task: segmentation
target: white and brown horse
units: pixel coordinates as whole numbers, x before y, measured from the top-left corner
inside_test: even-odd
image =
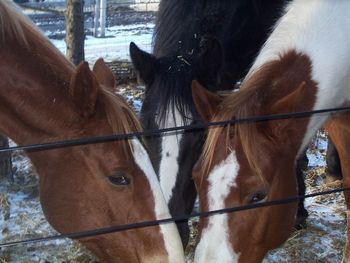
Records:
[[[342,106],[348,103],[350,98],[350,2],[343,0],[294,0],[286,8],[285,13],[277,24],[244,81],[240,91],[223,98],[209,92],[194,81],[193,96],[199,113],[204,120],[218,121],[272,114],[307,111]],[[295,161],[317,130],[329,120],[326,126],[339,152],[344,179],[343,183],[344,187],[350,187],[350,144],[350,113],[340,113],[333,116],[329,114],[316,115],[306,118],[275,120],[266,122],[250,123],[210,129],[201,157],[193,171],[193,175],[199,195],[201,211],[206,211],[297,196],[297,185],[295,175]],[[195,253],[195,263],[231,262],[248,263],[261,262],[268,250],[277,247],[288,238],[292,230],[297,210],[297,203],[263,208],[231,214],[220,215],[201,219],[200,226],[200,240]],[[349,253],[349,239],[347,241],[343,256],[343,262],[350,262]],[[345,192],[345,198],[347,205],[349,222],[350,194]]]
[[[0,132],[11,138],[19,145],[24,145],[70,139],[84,138],[93,136],[126,133],[140,130],[140,125],[133,112],[122,98],[114,94],[115,83],[114,76],[101,59],[96,63],[92,72],[86,62],[82,63],[76,68],[59,52],[17,8],[10,0],[0,0]],[[81,146],[44,151],[28,151],[27,154],[37,170],[40,181],[40,201],[48,222],[60,233],[78,232],[117,225],[171,217],[169,211],[147,153],[141,141],[136,138],[132,140]],[[80,241],[98,257],[101,262],[149,262],[184,262],[182,245],[175,224],[157,226],[79,239]]]

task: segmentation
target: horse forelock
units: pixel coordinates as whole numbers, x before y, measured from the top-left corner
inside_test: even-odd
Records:
[[[102,100],[104,105],[107,118],[112,130],[115,135],[124,134],[128,134],[142,131],[141,125],[135,113],[134,112],[121,96],[114,93],[107,87],[101,86]],[[128,158],[131,158],[133,150],[132,141],[131,139],[127,139],[119,141],[122,144],[124,152]]]
[[[274,86],[272,83],[275,77],[279,77],[276,74],[280,69],[278,65],[283,69],[283,65],[277,64],[284,58],[285,61],[284,66],[288,65],[288,61],[296,54],[292,52],[285,55],[281,55],[278,60],[273,60],[264,64],[261,68],[255,70],[242,84],[240,91],[226,96],[218,108],[212,119],[213,122],[217,122],[231,120],[237,120],[259,116],[265,113],[264,100],[269,94],[273,93]],[[257,175],[264,181],[259,163],[256,149],[257,141],[261,132],[258,128],[258,124],[254,122],[248,122],[233,125],[233,127],[229,125],[220,127],[216,127],[209,129],[206,141],[203,150],[201,158],[203,164],[202,168],[204,172],[203,174],[208,174],[213,165],[213,159],[215,155],[215,149],[223,144],[220,139],[222,134],[225,134],[225,145],[227,153],[230,151],[230,138],[236,138],[241,144],[242,149],[250,166]]]
[[[165,103],[161,103],[157,106],[155,117],[156,122],[159,126],[164,128],[167,122],[174,123],[175,126],[184,125],[188,125],[193,119],[193,113],[194,107],[188,98],[177,96],[179,97],[173,97],[169,95],[168,97],[164,97],[162,98]],[[169,118],[173,118],[172,120]],[[177,122],[180,121],[180,123]]]
[[[175,113],[179,113],[183,123],[189,123],[195,109],[191,95],[191,81],[194,77],[193,70],[194,66],[193,59],[187,56],[173,56],[165,58],[158,59],[155,68],[156,72],[156,76],[150,88],[150,94],[146,99],[145,104],[156,105],[149,108],[149,112],[144,110],[143,114],[151,118],[155,118],[156,121],[161,127],[168,117],[174,115]]]
[[[251,167],[260,175],[259,165],[258,167],[254,149],[258,131],[256,123],[246,123],[240,124],[223,126],[210,128],[204,145],[201,157],[203,174],[209,174],[211,168],[214,164],[215,149],[225,144],[226,155],[231,151],[230,142],[231,137],[236,138],[242,143],[242,148]],[[211,121],[214,122],[219,122],[238,119],[243,119],[248,117],[257,116],[256,106],[257,106],[259,95],[254,88],[251,88],[229,95],[224,99],[219,107],[221,110],[214,115]],[[222,135],[224,136],[225,142],[222,142]]]

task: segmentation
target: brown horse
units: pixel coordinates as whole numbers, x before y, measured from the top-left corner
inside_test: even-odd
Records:
[[[112,93],[115,86],[114,76],[101,59],[96,63],[92,72],[86,62],[82,63],[76,68],[52,45],[10,1],[1,0],[0,8],[0,132],[14,140],[17,144],[22,145],[88,137],[116,133],[126,133],[140,130],[140,125],[133,112],[122,98]],[[40,179],[40,199],[44,213],[49,223],[60,233],[77,232],[116,225],[171,217],[159,186],[156,175],[143,145],[138,139],[130,140],[43,151],[28,151],[27,154],[36,168]],[[181,240],[174,223],[158,226],[86,238],[79,240],[103,262],[184,262]]]
[[[280,114],[338,107],[348,103],[350,99],[350,38],[349,1],[315,0],[306,1],[294,0],[287,6],[286,11],[261,51],[243,83],[240,91],[222,98],[201,87],[197,82],[193,82],[193,96],[198,112],[204,120],[218,121],[239,119],[263,115]],[[349,113],[339,113],[333,117],[329,114],[315,115],[305,118],[297,118],[242,124],[210,129],[201,156],[194,169],[193,176],[199,194],[200,208],[205,211],[282,199],[298,195],[295,174],[295,166],[297,158],[315,133],[327,121],[326,126],[339,152],[344,179],[343,186],[350,187],[350,128]],[[231,262],[248,263],[261,262],[268,250],[277,247],[288,238],[292,230],[298,205],[294,203],[204,218],[200,222],[201,235],[195,254],[195,263]],[[350,262],[349,231],[343,255],[343,262]],[[350,219],[350,192],[344,192],[348,213],[348,227]]]

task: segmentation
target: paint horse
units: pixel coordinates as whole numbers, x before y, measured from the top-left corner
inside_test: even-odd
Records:
[[[160,4],[155,30],[154,49],[153,55],[141,51],[135,44],[131,43],[130,48],[130,54],[135,68],[139,76],[146,85],[145,99],[141,111],[141,118],[143,125],[146,129],[155,129],[194,124],[200,122],[193,101],[191,93],[191,81],[196,78],[211,91],[215,91],[223,87],[233,89],[236,83],[246,74],[253,59],[266,39],[270,28],[280,15],[285,0],[274,1],[248,0],[236,0],[214,1],[195,0],[191,1],[179,0],[163,0]],[[192,169],[200,154],[206,132],[202,131],[188,132],[170,133],[163,136],[148,138],[147,142],[151,150],[151,157],[172,216],[191,213],[197,195],[192,178]],[[178,226],[184,247],[188,243],[189,232],[187,222],[179,222]]]
[[[308,1],[294,0],[289,4],[243,82],[241,90],[224,98],[219,97],[203,88],[196,81],[193,86],[193,96],[199,113],[205,120],[218,121],[266,115],[308,111],[342,106],[348,104],[350,97],[349,87],[350,73],[350,22],[349,17],[350,1],[312,0]],[[303,118],[284,119],[255,123],[250,123],[210,129],[200,159],[194,169],[193,175],[199,195],[200,209],[204,211],[257,203],[286,198],[298,195],[295,174],[295,164],[298,156],[318,129],[325,123],[339,153],[342,166],[343,186],[350,187],[349,145],[350,133],[349,113],[342,112],[334,115],[324,114]],[[293,203],[200,219],[200,239],[195,254],[195,263],[228,262],[250,263],[261,262],[268,250],[275,248],[287,239],[292,231],[298,204]],[[350,262],[349,251],[349,231],[343,255],[343,262]],[[344,192],[349,225],[350,193]]]
[[[133,112],[122,98],[114,94],[115,83],[114,76],[101,59],[97,61],[92,72],[85,61],[76,68],[66,59],[10,1],[2,0],[0,6],[0,133],[12,138],[18,145],[24,145],[104,135],[140,131],[140,125]],[[49,223],[60,233],[71,233],[148,220],[153,220],[171,217],[147,153],[141,141],[135,138],[131,140],[42,151],[31,150],[26,153],[36,168],[40,179],[40,200],[45,215]],[[101,262],[184,262],[182,245],[175,224],[158,226],[85,238],[78,240],[95,254]]]

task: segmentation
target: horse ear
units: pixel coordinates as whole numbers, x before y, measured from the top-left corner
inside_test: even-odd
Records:
[[[209,83],[214,81],[214,85],[217,86],[219,74],[223,65],[223,61],[224,57],[223,50],[221,44],[217,39],[212,37],[204,38],[203,39],[200,44],[201,52],[198,59],[199,78],[205,82],[205,83]]]
[[[93,68],[93,72],[95,75],[99,83],[110,89],[113,92],[116,84],[116,80],[114,75],[110,68],[107,66],[102,58],[99,58],[95,63]]]
[[[154,56],[138,48],[137,45],[133,42],[131,42],[129,47],[130,51],[130,56],[134,66],[134,67],[139,81],[140,79],[146,84],[151,84],[153,80],[154,76],[154,67],[156,59]]]
[[[295,112],[296,109],[300,101],[302,100],[305,89],[306,84],[304,80],[298,87],[298,88],[293,90],[293,91],[286,95],[281,98],[278,99],[277,102],[274,102],[271,107],[271,111],[273,114],[277,114]]]
[[[80,111],[81,115],[87,118],[91,116],[95,112],[95,108],[97,100],[99,88],[99,84],[95,76],[90,69],[87,62],[83,61],[77,67],[71,79],[69,90],[69,94],[75,104]]]
[[[304,80],[298,87],[288,94],[278,99],[276,103],[275,101],[270,108],[270,112],[273,114],[279,114],[292,113],[297,111],[297,109],[301,102],[304,97],[305,88],[306,84]],[[273,129],[275,134],[279,134],[289,123],[290,119],[281,119],[283,120],[279,120],[271,122],[271,125],[273,125]]]
[[[197,80],[193,80],[192,83],[192,95],[195,106],[197,111],[199,115],[202,119],[204,121],[209,122],[214,114],[218,105],[221,103],[222,99],[220,96],[214,93],[209,91],[200,84]]]

